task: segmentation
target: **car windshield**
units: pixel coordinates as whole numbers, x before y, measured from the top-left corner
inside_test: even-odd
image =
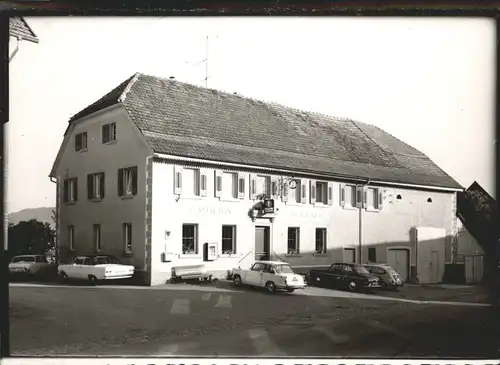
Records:
[[[369,274],[369,272],[365,267],[361,266],[355,266],[354,269],[358,274],[365,274],[363,275]]]
[[[93,261],[94,263],[94,265],[111,264],[120,264],[116,258],[108,256],[97,256],[99,257],[95,257]]]
[[[275,272],[279,274],[284,273],[295,273],[289,265],[276,265],[275,268]]]
[[[35,257],[27,256],[29,257],[23,256],[25,257],[15,257],[12,259],[12,263],[18,263],[22,262],[29,263],[34,263],[35,261]]]

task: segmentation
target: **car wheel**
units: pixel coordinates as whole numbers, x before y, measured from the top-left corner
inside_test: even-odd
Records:
[[[98,285],[97,284],[97,278],[93,275],[89,275],[88,279],[89,283],[89,285],[94,286]]]
[[[235,275],[237,276],[234,276],[233,283],[234,281],[235,286],[241,286],[242,282],[241,277],[239,275]]]
[[[357,289],[357,285],[356,285],[355,281],[350,281],[348,285],[349,292],[350,290],[351,292],[356,290]]]
[[[67,283],[69,279],[68,275],[64,272],[61,272],[59,275],[61,280],[63,283]]]
[[[270,281],[268,282],[267,282],[265,286],[266,290],[270,293],[275,293],[276,291],[276,286],[274,282]]]

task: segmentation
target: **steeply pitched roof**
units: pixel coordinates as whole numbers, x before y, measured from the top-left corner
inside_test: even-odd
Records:
[[[38,43],[39,41],[35,34],[24,19],[25,18],[19,17],[11,17],[9,20],[9,35],[13,37],[19,38],[22,40],[30,41],[31,42]]]
[[[298,110],[272,103],[268,103],[172,80],[155,77],[137,73],[99,100],[74,116],[70,122],[111,105],[121,102],[131,118],[155,152],[186,157],[282,169],[327,175],[369,179],[390,182],[461,189],[460,185],[430,160],[427,156],[377,127],[362,123]]]

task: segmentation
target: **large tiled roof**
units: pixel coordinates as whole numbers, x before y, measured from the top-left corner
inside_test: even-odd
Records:
[[[9,35],[13,37],[19,38],[22,40],[30,41],[31,42],[38,43],[39,41],[37,37],[25,20],[21,17],[11,17],[9,20]]]
[[[297,171],[326,175],[368,179],[391,182],[462,189],[462,187],[422,153],[379,128],[363,123],[298,110],[272,103],[268,103],[172,80],[154,77],[138,73],[120,85],[101,99],[75,115],[70,122],[111,105],[121,102],[134,122],[155,152],[173,155]]]

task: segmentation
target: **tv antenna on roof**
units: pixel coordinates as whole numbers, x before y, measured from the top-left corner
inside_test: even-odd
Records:
[[[192,66],[196,66],[204,62],[205,64],[205,77],[202,81],[206,82],[205,83],[205,87],[208,87],[208,79],[210,78],[208,73],[209,69],[208,70],[209,51],[209,36],[206,36],[205,43],[205,58],[195,63],[190,63],[189,61],[185,61]],[[216,39],[219,36],[215,36]]]

